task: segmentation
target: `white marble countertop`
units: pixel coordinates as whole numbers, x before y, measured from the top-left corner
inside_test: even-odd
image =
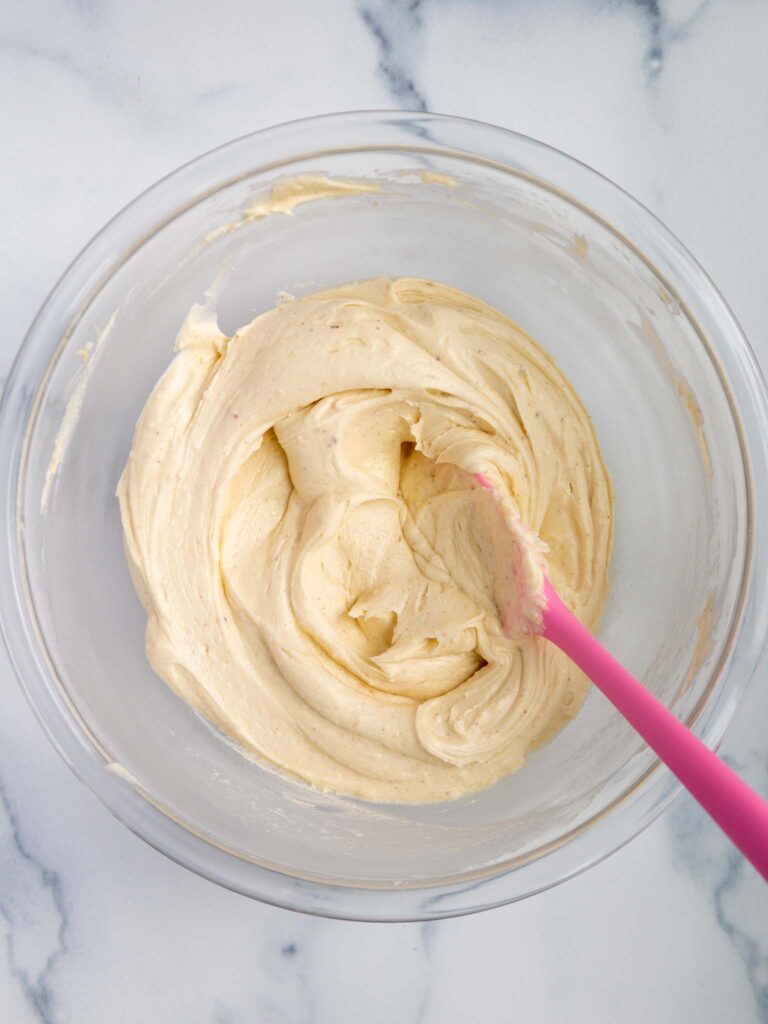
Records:
[[[9,0],[0,31],[2,261],[0,371],[3,375],[39,303],[72,256],[108,218],[145,186],[202,150],[271,123],[330,110],[398,106],[466,115],[520,130],[570,152],[619,182],[664,219],[714,276],[768,368],[768,59],[768,6],[758,0],[368,0],[281,0],[92,2],[88,0]],[[742,1024],[768,1020],[768,890],[686,796],[635,842],[586,874],[541,896],[481,916],[431,925],[362,925],[312,919],[249,902],[184,871],[128,833],[72,776],[41,733],[2,654],[0,667],[0,1020],[7,1023],[272,1024],[570,1022]],[[760,672],[723,748],[754,785],[768,793],[768,686]]]

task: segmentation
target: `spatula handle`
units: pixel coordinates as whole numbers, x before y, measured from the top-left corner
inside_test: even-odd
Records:
[[[541,633],[574,661],[623,715],[761,874],[768,881],[768,804],[676,718],[668,709],[604,649],[563,603],[548,581],[546,587],[547,604]]]

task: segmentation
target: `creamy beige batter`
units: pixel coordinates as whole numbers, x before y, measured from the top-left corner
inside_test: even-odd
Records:
[[[147,652],[152,665],[177,693],[251,752],[318,787],[377,801],[424,802],[453,798],[485,787],[519,767],[527,754],[576,714],[587,681],[555,647],[521,629],[539,616],[544,565],[556,589],[589,627],[595,626],[605,597],[612,532],[612,492],[590,419],[566,379],[542,350],[499,312],[455,289],[418,279],[379,280],[352,284],[283,303],[226,339],[200,309],[193,310],[178,339],[179,352],[145,406],[119,490],[126,548],[134,579],[148,614]],[[475,482],[479,471],[496,486],[493,498]]]

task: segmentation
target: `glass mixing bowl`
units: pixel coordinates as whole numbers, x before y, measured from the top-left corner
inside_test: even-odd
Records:
[[[279,290],[301,293],[356,278],[413,275],[436,279],[478,295],[518,322],[554,356],[589,408],[616,488],[616,530],[611,592],[600,630],[600,639],[711,746],[717,745],[757,662],[766,633],[766,536],[752,527],[766,515],[766,394],[754,358],[721,296],[680,243],[640,205],[597,173],[536,141],[484,124],[426,114],[376,112],[336,115],[276,127],[233,142],[189,164],[154,186],[110,222],[73,263],[39,313],[12,369],[0,416],[0,483],[3,490],[2,627],[21,683],[54,744],[81,779],[135,832],[176,861],[234,890],[282,906],[336,917],[393,920],[446,917],[509,902],[556,884],[613,852],[655,818],[675,794],[678,785],[597,691],[590,692],[578,717],[516,773],[485,792],[450,803],[424,806],[377,806],[317,792],[251,761],[184,704],[153,674],[144,656],[144,618],[124,561],[115,490],[143,402],[173,356],[174,337],[189,307],[213,290],[225,334],[273,305]],[[278,178],[309,172],[377,182],[380,192],[315,201],[260,219],[244,213]]]

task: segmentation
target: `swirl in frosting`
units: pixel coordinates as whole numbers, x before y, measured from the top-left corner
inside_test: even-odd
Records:
[[[200,307],[192,311],[178,339],[179,352],[145,405],[119,489],[125,545],[133,577],[148,614],[147,654],[156,671],[181,697],[247,749],[278,768],[325,790],[383,802],[426,802],[450,799],[479,790],[520,767],[529,751],[550,737],[578,710],[587,685],[583,676],[555,647],[533,634],[541,612],[544,570],[565,601],[589,628],[595,627],[605,598],[612,533],[613,495],[591,420],[567,380],[540,347],[498,311],[455,289],[420,279],[376,279],[285,301],[226,339]],[[494,485],[493,496],[476,482],[479,473]]]

